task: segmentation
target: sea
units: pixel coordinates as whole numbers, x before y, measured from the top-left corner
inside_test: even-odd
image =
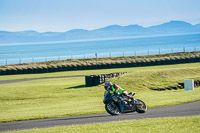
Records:
[[[167,53],[182,52],[200,51],[200,33],[192,33],[188,34],[184,34],[164,35],[140,36],[129,37],[113,38],[102,39],[80,40],[75,40],[55,42],[50,42],[20,43],[0,44],[0,65],[15,64],[27,63],[47,61],[58,60],[72,59],[89,58],[111,57],[122,56],[127,56],[146,55]]]

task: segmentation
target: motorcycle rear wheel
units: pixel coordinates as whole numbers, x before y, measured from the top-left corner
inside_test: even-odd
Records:
[[[105,108],[108,113],[112,115],[119,115],[120,113],[120,112],[116,104],[112,101],[110,102],[106,104],[105,103]]]
[[[136,106],[136,112],[141,113],[145,113],[147,111],[147,107],[145,103],[141,100],[140,99],[136,99],[136,103],[137,101]]]

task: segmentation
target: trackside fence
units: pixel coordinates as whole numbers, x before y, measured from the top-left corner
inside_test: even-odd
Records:
[[[95,58],[110,57],[127,56],[132,56],[145,55],[162,54],[172,53],[183,52],[191,52],[200,51],[200,47],[183,47],[181,48],[162,49],[158,49],[144,50],[139,51],[135,50],[131,51],[111,52],[103,53],[93,53],[78,55],[55,56],[47,57],[36,57],[24,58],[6,59],[1,59],[0,57],[0,65],[18,64],[29,63],[45,62],[52,61],[66,60],[73,59],[80,59]]]
[[[48,64],[37,63],[20,65],[6,66],[1,67],[0,70],[0,75],[22,74],[41,73],[57,72],[61,71],[82,70],[100,69],[119,68],[133,67],[148,66],[163,65],[174,64],[189,63],[200,62],[200,52],[184,52],[186,53],[181,52],[181,53],[168,54],[158,55],[144,56],[140,56],[134,57],[136,56],[130,56],[122,58],[115,58],[117,59],[113,61],[111,57],[107,62],[105,57],[105,61],[101,60],[92,59],[87,62],[87,60],[83,60],[80,62],[82,60],[77,60],[78,62],[73,62],[73,60],[69,61],[63,61],[62,63],[58,62],[59,63],[52,62],[48,62]]]

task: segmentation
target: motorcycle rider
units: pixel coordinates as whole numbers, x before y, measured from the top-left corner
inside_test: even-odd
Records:
[[[113,84],[109,81],[107,81],[106,83],[105,81],[104,88],[108,91],[110,91],[110,94],[118,94],[126,96],[128,99],[132,98],[132,94],[133,95],[135,94],[133,93],[128,94],[126,90],[122,89],[122,88],[115,84]]]
[[[105,90],[109,91],[111,95],[112,94],[116,94],[114,95],[118,94],[122,96],[123,95],[127,97],[128,99],[132,98],[132,96],[136,93],[132,93],[128,94],[126,90],[122,89],[122,88],[115,84],[113,84],[109,81],[108,81],[106,82],[105,82],[104,86]],[[120,109],[121,114],[122,113],[124,109],[125,104],[122,98],[121,97],[119,101]]]

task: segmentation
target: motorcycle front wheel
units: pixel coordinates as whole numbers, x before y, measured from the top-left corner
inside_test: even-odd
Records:
[[[106,104],[105,103],[105,108],[108,113],[112,115],[119,115],[120,113],[119,109],[116,104],[112,101],[110,102]]]

